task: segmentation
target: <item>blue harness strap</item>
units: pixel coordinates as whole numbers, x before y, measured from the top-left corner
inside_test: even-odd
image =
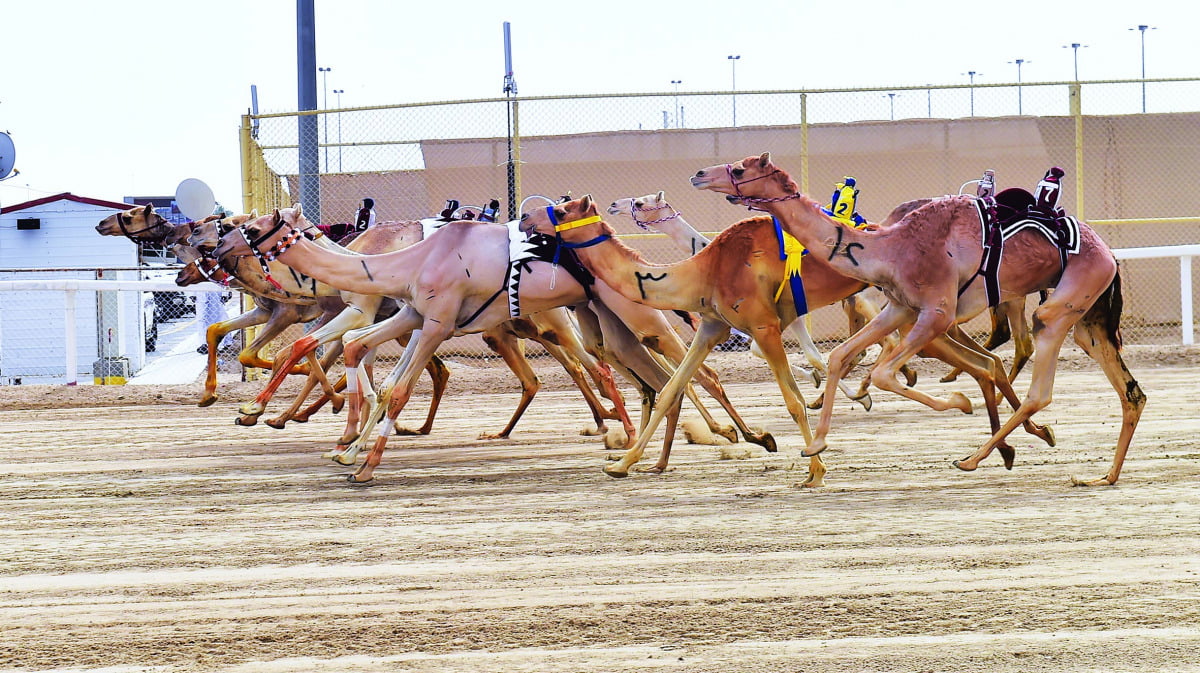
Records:
[[[793,255],[787,249],[785,235],[780,222],[776,217],[772,216],[776,236],[779,248],[779,259],[785,262],[785,277],[791,289],[794,304],[798,317],[806,315],[809,311],[802,279],[800,272],[800,262],[798,258],[789,263],[789,258]],[[808,250],[804,249],[800,254],[801,257],[808,254]]]

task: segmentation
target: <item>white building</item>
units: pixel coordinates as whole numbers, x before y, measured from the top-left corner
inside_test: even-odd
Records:
[[[122,237],[100,236],[94,228],[104,217],[133,207],[127,204],[64,193],[0,208],[0,280],[83,279],[138,279],[138,245]],[[52,291],[0,292],[0,384],[23,383],[50,383],[76,380],[65,371],[65,293]],[[134,372],[142,367],[144,356],[143,298],[139,292],[80,292],[76,294],[75,321],[78,349],[78,380],[92,380],[94,362],[103,357],[126,356]]]

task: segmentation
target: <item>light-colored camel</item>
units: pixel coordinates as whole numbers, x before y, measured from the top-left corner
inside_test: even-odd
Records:
[[[825,390],[826,404],[806,454],[818,454],[826,448],[836,378],[844,374],[850,357],[894,330],[906,331],[903,342],[877,363],[872,374],[873,384],[939,409],[951,404],[900,384],[895,377],[898,366],[952,328],[988,307],[984,284],[978,274],[983,254],[982,229],[973,196],[959,196],[935,200],[891,227],[877,231],[860,231],[838,224],[819,212],[815,203],[800,193],[795,182],[764,153],[732,164],[715,165],[698,171],[691,179],[694,187],[726,194],[728,200],[768,211],[812,252],[842,272],[880,287],[890,301],[878,317],[835,349],[829,357],[830,377]],[[1147,398],[1121,358],[1119,327],[1122,305],[1118,267],[1112,251],[1089,226],[1080,222],[1078,246],[1063,268],[1059,248],[1033,229],[1022,230],[1006,242],[998,276],[1002,302],[1052,287],[1053,291],[1034,313],[1036,356],[1029,391],[1010,418],[972,455],[955,463],[961,470],[973,470],[1016,428],[1050,403],[1058,353],[1072,327],[1076,343],[1099,363],[1120,398],[1122,421],[1112,464],[1104,477],[1088,481],[1073,479],[1075,484],[1114,485]],[[996,356],[975,353],[975,367],[1003,369]]]
[[[253,247],[309,275],[352,292],[384,294],[405,302],[405,307],[397,316],[367,329],[371,335],[357,346],[347,342],[346,355],[349,364],[354,348],[370,349],[374,344],[415,330],[421,333],[407,351],[388,403],[387,418],[363,465],[350,478],[356,482],[370,481],[386,447],[390,425],[408,402],[418,370],[450,335],[476,332],[509,319],[509,302],[499,299],[507,284],[510,230],[507,226],[475,222],[451,222],[421,243],[402,250],[379,255],[353,256],[322,248],[298,234],[297,229],[309,226],[299,207],[279,211],[242,226],[243,237],[225,236],[217,253]],[[660,312],[632,303],[598,280],[590,289],[606,310],[611,309],[646,346],[659,350],[674,361],[682,360],[687,348]],[[523,315],[589,301],[587,289],[554,263],[533,261],[522,276],[520,306]],[[701,370],[697,378],[726,409],[746,438],[774,449],[774,440],[768,434],[748,429],[728,400],[714,372]],[[669,425],[664,450],[669,450],[673,427]],[[672,420],[677,420],[678,404]]]
[[[608,214],[629,216],[637,226],[647,231],[657,230],[664,234],[682,251],[689,256],[693,256],[709,244],[710,240],[686,221],[682,214],[666,201],[664,191],[637,197],[627,197],[614,202],[608,208]],[[798,318],[784,327],[799,344],[812,370],[802,370],[812,381],[814,386],[819,387],[825,375],[826,365],[803,320]],[[844,305],[853,322],[856,318],[864,324],[878,313],[877,309],[867,300],[857,301],[847,298]],[[847,397],[858,402],[868,411],[872,405],[872,400],[864,385],[857,391],[850,389],[843,381],[839,386]],[[759,357],[766,359],[756,341],[750,350]],[[782,277],[770,280],[777,289],[783,281]],[[819,397],[808,408],[819,408],[821,401]]]
[[[603,434],[607,433],[606,418],[621,419],[624,412],[617,390],[604,392],[618,395],[617,410],[609,412],[588,385],[583,371],[586,366],[600,385],[612,377],[579,346],[576,352],[587,360],[582,361],[557,342],[572,343],[573,336],[564,316],[546,316],[533,320],[523,320],[497,326],[483,334],[485,341],[507,364],[521,382],[522,398],[509,422],[499,433],[485,433],[481,438],[508,437],[541,385],[518,343],[522,337],[537,340],[559,361],[583,394],[596,422],[596,430],[584,434]],[[394,300],[380,296],[341,292],[317,282],[314,287],[320,302],[332,313],[327,321],[312,332],[280,350],[276,355],[271,379],[255,401],[243,407],[239,424],[248,425],[260,414],[288,371],[303,358],[311,359],[319,346],[327,343],[331,345],[320,364],[323,371],[342,351],[341,337],[346,331],[369,324],[378,318],[393,315],[398,309]],[[348,249],[334,244],[333,249],[361,254],[400,249],[422,239],[422,224],[418,221],[380,223],[350,240]],[[426,367],[434,384],[431,407],[424,424],[416,430],[397,428],[397,434],[429,434],[450,372],[436,355]],[[314,378],[328,385],[323,378],[311,377],[290,408],[266,424],[281,429],[288,420],[303,422],[332,394],[327,390],[325,396],[303,411],[298,409],[314,386]],[[221,264],[234,265],[254,285],[262,285],[252,277],[262,278],[261,266],[251,256],[223,255],[218,258]],[[219,233],[207,225],[193,233],[189,240],[203,250],[214,250],[219,242]],[[361,430],[356,405],[352,404],[345,433],[347,443]],[[288,270],[288,275],[296,274],[280,262],[270,261]],[[374,390],[368,387],[365,391],[373,402]],[[345,383],[345,377],[336,386],[339,390]],[[317,237],[324,245],[325,238]]]
[[[202,407],[212,405],[218,398],[215,392],[217,381],[217,343],[229,332],[265,324],[259,334],[238,353],[238,362],[244,366],[271,369],[272,362],[262,357],[261,350],[290,325],[321,318],[321,310],[305,288],[290,274],[280,274],[283,284],[278,289],[264,281],[244,287],[238,282],[237,287],[251,291],[256,307],[232,319],[215,323],[207,329],[208,360],[203,393],[198,405]],[[185,242],[191,236],[205,227],[215,230],[221,221],[217,216],[210,216],[199,222],[172,224],[147,205],[111,215],[102,220],[96,227],[98,234],[110,236],[123,236],[137,243],[153,243],[167,246],[188,264],[177,276],[176,284],[185,285],[195,280],[225,279],[231,274],[217,267],[215,260],[203,261],[203,254]],[[227,226],[241,225],[248,217],[257,217],[256,213],[225,218]],[[309,368],[307,363],[294,368],[290,374],[309,375]]]

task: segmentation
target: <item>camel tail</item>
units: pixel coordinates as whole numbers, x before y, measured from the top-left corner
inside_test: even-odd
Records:
[[[1083,320],[1090,323],[1102,325],[1105,333],[1119,351],[1122,347],[1122,339],[1120,331],[1120,323],[1123,310],[1123,297],[1121,289],[1120,269],[1118,268],[1113,279],[1108,287],[1096,302],[1085,315]]]

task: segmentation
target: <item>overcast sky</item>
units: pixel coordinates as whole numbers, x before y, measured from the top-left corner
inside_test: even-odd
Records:
[[[1071,43],[1078,42],[1079,74],[1082,80],[1136,78],[1141,72],[1140,23],[1156,28],[1145,33],[1147,77],[1200,76],[1200,46],[1190,2],[1049,0],[996,2],[860,0],[844,3],[780,0],[750,2],[609,0],[602,3],[565,2],[317,0],[317,65],[328,68],[329,107],[335,107],[337,88],[345,107],[501,96],[504,71],[502,23],[512,22],[515,77],[520,95],[671,91],[670,80],[683,80],[679,90],[729,90],[732,54],[740,55],[736,73],[738,90],[967,83],[966,71],[975,70],[977,83],[1015,82],[1020,58],[1024,82],[1069,80],[1074,76]],[[127,195],[169,195],[188,176],[205,180],[223,204],[240,209],[238,127],[255,83],[263,113],[297,109],[295,0],[109,0],[4,0],[0,29],[0,128],[13,136],[20,175],[0,184],[0,206],[61,192],[116,201]],[[325,107],[319,75],[318,104]]]

